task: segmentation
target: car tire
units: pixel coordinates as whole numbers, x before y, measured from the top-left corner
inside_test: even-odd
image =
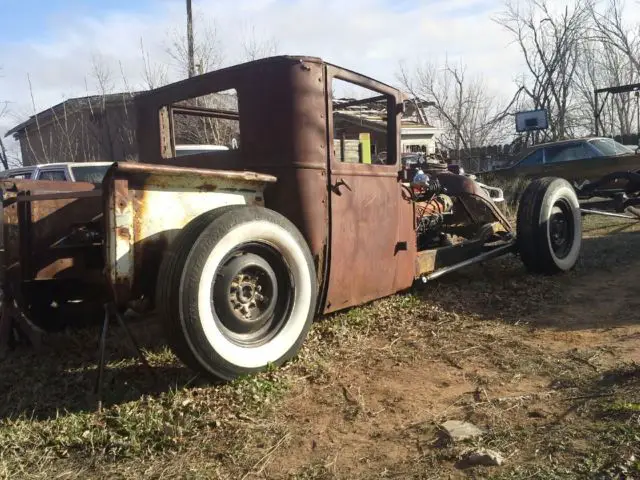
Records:
[[[280,214],[261,207],[243,206],[209,213],[197,218],[177,236],[161,267],[157,287],[157,306],[171,346],[178,357],[190,367],[211,377],[227,381],[266,369],[269,365],[278,366],[295,356],[303,343],[313,320],[317,297],[317,282],[311,254],[304,238],[293,224]]]
[[[544,274],[553,274],[568,271],[574,267],[580,254],[582,242],[582,228],[580,208],[576,193],[568,181],[560,178],[545,177],[532,181],[524,191],[520,199],[517,216],[517,246],[522,261],[529,272]]]

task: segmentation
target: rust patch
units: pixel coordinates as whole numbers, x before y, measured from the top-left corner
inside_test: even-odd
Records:
[[[93,220],[101,214],[100,191],[92,184],[24,180],[0,182],[5,189],[3,193],[3,274],[8,287],[14,292],[21,292],[24,284],[32,280],[69,279],[83,283],[95,284],[96,273],[103,281],[101,274],[103,263],[95,258],[100,249],[100,244],[93,241],[96,236],[101,236],[100,225]],[[80,230],[94,234],[77,235]],[[8,192],[7,185],[14,190]]]
[[[436,250],[426,250],[417,253],[416,258],[416,273],[415,278],[417,278],[421,275],[432,273],[436,268],[436,256],[437,258]]]
[[[52,263],[41,269],[36,273],[35,278],[40,280],[45,279],[49,279],[54,278],[65,271],[74,267],[76,262],[74,258],[61,258],[53,261]]]
[[[130,241],[132,238],[129,228],[125,227],[118,227],[117,230],[116,235],[121,239],[126,241]]]
[[[234,171],[171,166],[164,165],[124,162],[120,163],[116,162],[106,174],[105,179],[111,175],[115,175],[119,178],[126,178],[137,185],[142,184],[149,185],[154,184],[159,186],[181,183],[188,187],[191,182],[200,183],[208,179],[214,180],[231,181],[239,183],[248,183],[255,184],[274,183],[278,180],[276,176],[246,171]],[[162,182],[170,182],[169,184]]]

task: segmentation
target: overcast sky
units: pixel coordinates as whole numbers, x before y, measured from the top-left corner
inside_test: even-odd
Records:
[[[471,71],[483,74],[491,88],[508,98],[513,91],[513,80],[522,70],[521,59],[509,36],[492,18],[502,9],[502,0],[193,0],[196,17],[195,29],[202,28],[204,23],[216,26],[225,64],[235,64],[241,54],[241,40],[253,25],[258,38],[277,38],[279,53],[319,56],[330,62],[364,73],[389,83],[394,83],[399,62],[462,57]],[[139,45],[141,38],[153,62],[170,64],[171,60],[165,53],[173,32],[184,32],[185,0],[4,0],[0,38],[0,100],[10,102],[11,114],[0,120],[1,135],[34,112],[27,78],[31,80],[35,109],[39,111],[70,97],[96,93],[97,87],[91,76],[92,56],[112,69],[116,89],[122,89],[124,76],[132,89],[141,88],[143,64]]]

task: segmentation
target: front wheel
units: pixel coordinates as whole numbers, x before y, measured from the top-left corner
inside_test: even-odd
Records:
[[[278,213],[259,207],[236,207],[220,213],[211,212],[184,229],[175,241],[161,268],[158,281],[158,309],[174,351],[188,366],[224,380],[263,370],[269,365],[280,365],[298,352],[310,328],[316,306],[317,284],[311,255],[304,239],[294,225]]]
[[[580,252],[582,241],[582,229],[580,208],[577,196],[569,182],[560,178],[540,178],[531,182],[525,190],[520,199],[517,218],[517,240],[520,256],[526,268],[535,273],[552,274],[570,270],[575,266]]]

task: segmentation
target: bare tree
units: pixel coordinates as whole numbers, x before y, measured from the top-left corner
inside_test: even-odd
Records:
[[[175,135],[177,143],[200,144],[216,144],[231,145],[232,139],[237,138],[239,131],[238,122],[233,120],[210,117],[201,117],[190,115],[175,115],[174,120]],[[193,56],[197,74],[202,74],[220,67],[223,62],[223,49],[214,23],[207,23],[202,17],[196,24],[200,27],[193,30]],[[173,31],[171,44],[167,47],[166,52],[180,76],[189,76],[190,50],[188,36],[180,31]],[[187,100],[181,103],[182,105],[230,112],[237,111],[237,97],[235,91],[217,92],[213,94]]]
[[[506,0],[505,9],[496,19],[498,23],[511,32],[522,53],[528,70],[527,74],[518,79],[518,84],[526,94],[531,108],[546,109],[549,116],[549,129],[545,134],[552,139],[559,139],[572,135],[578,122],[573,117],[571,108],[580,57],[588,34],[591,0],[577,0],[570,6],[558,9],[556,1],[546,0],[526,0],[518,1]]]
[[[640,71],[640,24],[630,26],[625,20],[625,5],[624,0],[606,0],[604,11],[598,11],[597,3],[590,3],[590,13],[594,23],[595,39],[617,50],[627,57],[629,61],[636,71]]]
[[[147,89],[154,89],[169,83],[168,78],[168,70],[166,64],[159,64],[152,61],[148,53],[145,49],[142,37],[140,40],[140,47],[143,64],[143,75],[144,87]]]
[[[411,72],[401,65],[398,77],[402,87],[415,98],[432,102],[436,119],[444,131],[437,141],[446,149],[457,151],[459,156],[461,150],[466,151],[468,155],[475,148],[489,145],[504,140],[506,133],[506,119],[511,108],[517,99],[517,94],[509,104],[499,101],[497,97],[491,94],[481,76],[469,76],[465,64],[453,65],[446,60],[443,66],[432,63],[426,63],[418,66]]]
[[[594,55],[590,55],[585,58],[585,63],[599,63],[597,83],[592,84],[593,89],[611,86],[617,86],[636,83],[640,82],[640,23],[631,26],[626,20],[627,9],[624,0],[605,0],[603,8],[599,2],[590,4],[593,24],[591,34],[592,42],[596,51]],[[602,112],[598,117],[599,125],[605,133],[627,135],[640,130],[640,122],[638,118],[638,106],[630,91],[611,96],[606,104],[600,106]],[[591,106],[595,109],[594,100]]]
[[[216,69],[222,64],[223,58],[223,49],[216,28],[215,22],[207,22],[202,18],[197,23],[199,28],[194,30],[193,35],[193,57],[195,66],[196,74],[201,74]],[[178,72],[181,77],[189,77],[190,51],[189,42],[187,36],[181,29],[177,29],[170,32],[171,42],[165,50],[172,62],[174,67]]]
[[[278,54],[278,43],[275,37],[271,36],[264,38],[259,38],[256,36],[255,25],[250,25],[249,32],[245,32],[242,43],[243,51],[243,60],[247,61],[251,61],[276,55]]]
[[[1,137],[0,138],[0,161],[5,170],[9,170],[8,158],[5,146],[3,141]]]
[[[576,94],[576,112],[583,131],[590,133],[594,133],[595,104],[594,91],[599,88],[629,84],[640,82],[640,73],[629,60],[627,56],[614,46],[595,40],[585,43],[583,54],[578,66],[578,73],[575,84]],[[606,104],[598,105],[602,110],[599,116],[600,125],[604,133],[628,135],[632,133],[637,113],[637,105],[633,100],[631,91],[610,96]]]

